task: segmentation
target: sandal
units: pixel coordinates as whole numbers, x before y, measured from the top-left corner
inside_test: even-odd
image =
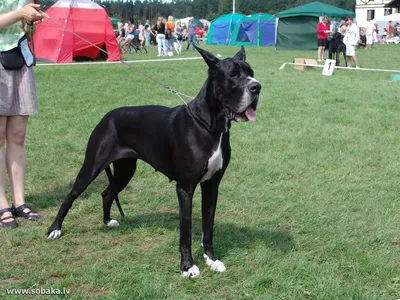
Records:
[[[16,207],[13,205],[12,204],[11,210],[14,217],[22,217],[26,219],[36,221],[40,221],[44,219],[44,217],[38,214],[27,206],[28,205],[24,204],[23,205]],[[27,212],[24,212],[24,208],[25,210],[27,208],[31,211]]]
[[[0,210],[0,228],[16,228],[17,226],[17,224],[15,220],[8,222],[3,222],[3,221],[11,219],[14,219],[14,217],[12,216],[2,218],[3,214],[7,212],[13,213],[11,212],[13,211],[9,208],[5,208],[5,209]]]

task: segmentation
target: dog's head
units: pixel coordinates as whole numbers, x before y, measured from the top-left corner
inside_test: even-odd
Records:
[[[241,121],[255,121],[256,117],[255,113],[257,106],[261,88],[261,84],[254,78],[254,73],[249,64],[245,61],[246,55],[243,47],[234,57],[221,60],[206,50],[196,47],[199,52],[203,57],[209,68],[209,77],[213,82],[214,88],[214,92],[221,104],[225,113],[230,120]]]
[[[342,41],[344,36],[339,32],[335,32],[332,36],[332,40],[337,40]]]

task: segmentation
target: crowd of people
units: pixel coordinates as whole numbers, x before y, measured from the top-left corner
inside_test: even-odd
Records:
[[[358,61],[355,52],[360,36],[360,30],[354,22],[353,17],[348,17],[346,21],[342,20],[338,25],[337,28],[331,28],[328,16],[324,16],[321,21],[317,26],[318,42],[318,62],[324,62],[324,56],[325,48],[327,48],[328,40],[329,36],[334,32],[338,32],[343,35],[343,42],[346,46],[346,56],[348,67],[351,67],[353,61],[355,68],[359,68]]]
[[[157,47],[158,56],[170,56],[175,52],[180,55],[183,46],[183,42],[187,42],[186,50],[190,49],[195,50],[194,45],[198,43],[200,38],[206,38],[208,31],[208,26],[202,27],[196,26],[193,16],[190,18],[188,24],[181,24],[180,20],[176,23],[173,16],[169,16],[168,19],[161,17],[158,18],[156,23],[150,26],[150,20],[146,20],[145,24],[140,24],[136,26],[133,19],[128,20],[126,24],[120,23],[118,25],[117,40],[123,52],[127,53],[129,46],[133,43],[140,46],[140,47],[153,45]]]
[[[318,48],[318,62],[323,62],[325,49],[327,48],[328,42],[333,33],[339,32],[343,38],[343,42],[346,46],[346,52],[348,67],[352,66],[353,61],[355,68],[359,68],[358,61],[355,53],[357,48],[363,48],[367,50],[372,48],[373,44],[378,43],[385,43],[389,40],[395,38],[400,38],[400,24],[396,23],[394,26],[392,21],[388,22],[387,26],[384,30],[383,34],[379,35],[379,26],[372,20],[368,21],[365,27],[358,27],[355,23],[352,17],[348,17],[346,21],[344,20],[331,24],[328,17],[324,16],[317,27],[317,32],[318,38],[317,42]]]

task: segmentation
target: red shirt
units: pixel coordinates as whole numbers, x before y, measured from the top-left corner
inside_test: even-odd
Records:
[[[204,33],[204,28],[203,28],[196,26],[195,33],[196,35],[202,37]]]
[[[325,24],[322,22],[321,21],[318,25],[317,30],[318,35],[318,39],[327,39],[328,37],[328,33],[323,32],[327,30],[329,31],[330,29],[330,25],[328,23],[326,24]]]

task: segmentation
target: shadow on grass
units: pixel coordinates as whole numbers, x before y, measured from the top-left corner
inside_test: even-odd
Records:
[[[216,219],[214,229],[214,242],[215,248],[218,252],[220,257],[224,257],[228,251],[234,248],[247,248],[255,243],[260,242],[266,245],[272,250],[287,253],[295,250],[296,246],[295,241],[289,231],[279,229],[275,230],[266,229],[262,228],[246,227],[239,226],[234,223],[229,223]],[[118,229],[122,235],[127,229],[138,228],[165,228],[169,230],[178,230],[179,222],[179,217],[178,213],[164,212],[152,212],[154,213],[139,214],[131,217],[127,217],[121,221],[121,225]],[[193,218],[193,236],[201,236],[201,220],[197,218]]]
[[[295,241],[289,231],[280,229],[268,229],[252,227],[243,227],[233,223],[223,222],[220,218],[216,217],[214,235],[214,240],[215,248],[218,252],[220,257],[224,257],[230,249],[239,248],[248,248],[253,244],[259,242],[267,245],[270,249],[287,253],[296,249]],[[128,232],[133,228],[165,228],[172,231],[178,230],[179,222],[179,217],[178,212],[156,212],[140,214],[135,215],[132,211],[132,216],[128,216],[123,219],[119,228],[109,229],[118,231],[121,234]],[[59,207],[64,198],[71,191],[72,185],[72,181],[68,184],[63,186],[57,186],[46,190],[41,193],[29,195],[26,201],[38,210],[53,207]],[[101,209],[102,198],[100,194],[108,184],[107,179],[103,176],[99,176],[76,201],[83,200],[93,194],[98,194],[99,204],[99,209]],[[193,236],[201,236],[202,231],[200,218],[193,218]],[[114,202],[113,207],[114,213],[118,214]]]

